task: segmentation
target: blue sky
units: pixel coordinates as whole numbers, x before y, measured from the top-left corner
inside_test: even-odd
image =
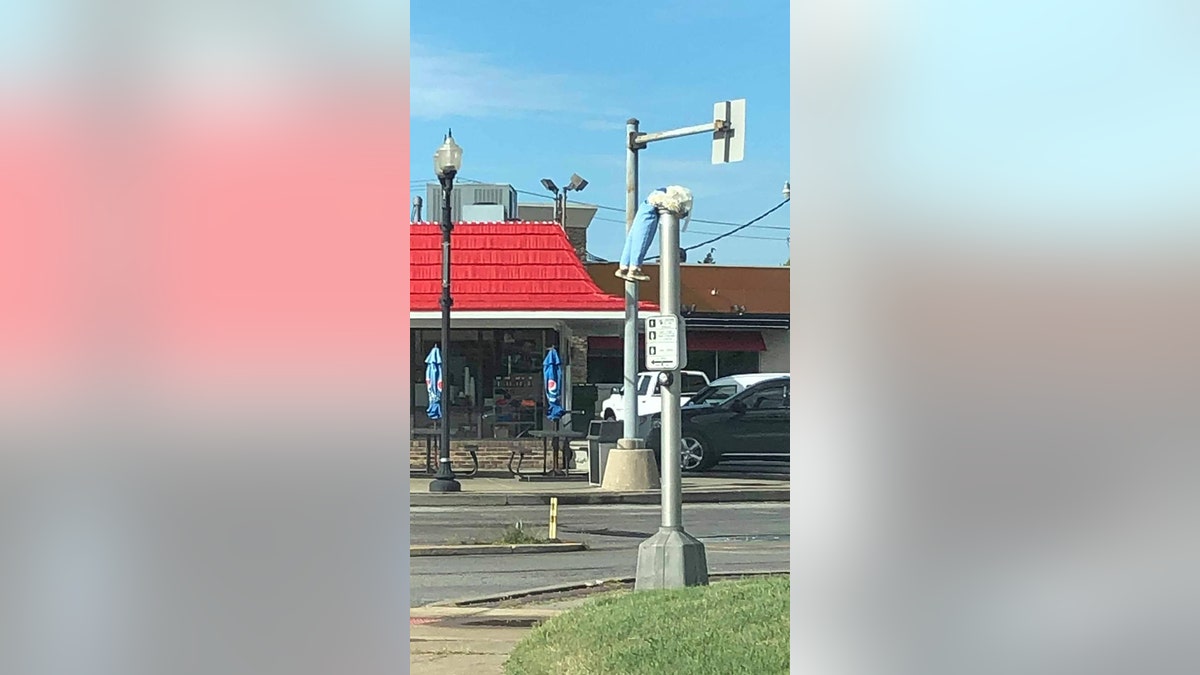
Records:
[[[1096,221],[1107,219],[1130,232],[1185,214],[1196,217],[1200,156],[1200,11],[1195,4],[1173,0],[1061,0],[1053,3],[1016,0],[1003,3],[967,3],[942,0],[891,18],[883,38],[881,77],[869,104],[863,139],[867,152],[862,162],[891,196],[916,204],[939,204],[942,209],[965,205],[999,217],[1017,231],[1075,235],[1080,223],[1096,236]]]
[[[575,172],[590,181],[578,200],[618,210],[601,210],[589,230],[589,250],[609,260],[618,257],[624,232],[624,122],[629,117],[639,118],[643,132],[659,131],[709,122],[716,100],[747,98],[746,160],[725,166],[710,164],[711,137],[702,135],[654,143],[641,154],[641,193],[660,185],[679,184],[692,188],[696,201],[694,220],[681,239],[685,248],[731,230],[732,225],[696,222],[702,220],[742,224],[782,202],[782,186],[789,178],[789,8],[786,0],[759,0],[732,5],[685,1],[579,3],[503,2],[469,0],[454,3],[414,2],[411,7],[412,137],[412,176],[418,195],[432,175],[432,155],[449,126],[464,149],[463,178],[512,184],[518,189],[547,196],[539,180],[548,177],[561,186]],[[719,264],[779,265],[788,259],[789,208],[785,206],[760,222],[712,245]],[[520,201],[545,201],[525,193]],[[692,253],[699,259],[707,247]]]
[[[465,178],[502,182],[544,196],[538,180],[547,176],[561,184],[575,171],[591,181],[580,199],[603,206],[590,233],[592,253],[611,258],[620,250],[624,196],[623,122],[636,115],[648,132],[705,122],[715,100],[747,98],[749,123],[745,162],[712,166],[706,136],[655,143],[642,154],[642,189],[675,182],[694,188],[698,219],[740,224],[779,203],[782,182],[791,179],[798,197],[806,181],[789,171],[789,52],[794,40],[798,63],[834,62],[839,55],[810,56],[803,49],[821,40],[850,42],[846,79],[863,86],[855,105],[854,143],[833,144],[864,181],[855,196],[889,213],[961,207],[993,217],[1012,230],[1075,236],[1069,221],[1083,222],[1090,238],[1098,216],[1144,223],[1195,220],[1200,170],[1200,9],[1184,0],[1009,0],[1002,2],[859,3],[834,0],[796,2],[795,21],[815,34],[791,36],[787,1],[755,0],[733,5],[683,0],[548,4],[528,0],[435,2],[411,2],[412,170],[417,187],[432,174],[430,156],[449,126],[466,150]],[[253,22],[255,3],[193,3],[190,11],[208,20],[167,22],[155,66],[183,58],[171,50],[216,52],[218,73],[256,82],[272,77],[279,62],[308,73],[311,59],[345,50],[359,60],[391,59],[404,31],[401,4],[384,0],[302,3],[294,21]],[[73,46],[69,5],[28,1],[0,3],[0,87],[47,78]],[[715,244],[717,262],[775,265],[787,259],[789,205],[755,226]],[[691,246],[733,227],[695,221],[682,242]],[[335,42],[307,55],[311,36],[323,33]],[[834,13],[845,24],[828,27],[811,17]],[[820,156],[802,147],[795,169]]]

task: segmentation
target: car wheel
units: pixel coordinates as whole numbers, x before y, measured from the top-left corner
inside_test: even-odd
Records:
[[[701,471],[709,469],[718,463],[719,457],[705,438],[699,434],[686,430],[681,436],[680,458],[682,471]]]
[[[616,418],[615,413],[610,409],[606,409],[603,414],[603,419],[609,421],[614,421]]]

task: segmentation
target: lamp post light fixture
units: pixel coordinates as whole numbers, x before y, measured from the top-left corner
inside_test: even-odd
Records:
[[[571,191],[581,191],[587,187],[589,181],[573,173],[567,185],[560,189],[553,180],[546,178],[541,180],[542,186],[554,195],[555,208],[554,213],[554,219],[561,227],[566,228],[567,201],[567,193]]]
[[[791,190],[790,185],[790,181],[785,181],[785,183],[782,190],[782,194],[785,200],[790,200],[790,196]]]
[[[451,289],[451,233],[453,229],[451,199],[454,179],[461,167],[463,150],[456,144],[449,129],[444,141],[434,154],[434,168],[442,188],[443,202],[441,223],[442,243],[442,290],[440,302],[441,312],[441,348],[443,368],[443,383],[448,381],[450,357],[450,318],[452,302]],[[435,476],[429,486],[429,492],[460,492],[461,487],[452,470],[450,456],[450,415],[449,386],[447,383],[442,393],[442,414],[440,422],[440,436],[438,466]]]

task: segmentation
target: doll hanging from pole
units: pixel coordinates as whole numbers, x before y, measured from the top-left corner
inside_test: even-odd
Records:
[[[670,186],[652,191],[641,204],[634,217],[632,225],[626,239],[615,276],[633,282],[648,281],[649,277],[642,272],[641,268],[658,229],[660,214],[664,210],[675,214],[680,220],[680,230],[685,232],[690,219],[693,201],[691,191],[681,186]]]

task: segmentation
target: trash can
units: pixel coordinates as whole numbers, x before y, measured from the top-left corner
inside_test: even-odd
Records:
[[[590,424],[587,438],[588,442],[589,464],[589,485],[598,486],[602,484],[605,466],[609,451],[615,447],[623,432],[623,422],[617,421],[593,420]]]

